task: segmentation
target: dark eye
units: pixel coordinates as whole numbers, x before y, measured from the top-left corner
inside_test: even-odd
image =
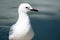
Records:
[[[26,8],[28,8],[27,6]]]

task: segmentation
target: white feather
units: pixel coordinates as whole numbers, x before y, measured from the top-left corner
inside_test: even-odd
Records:
[[[19,16],[18,20],[17,20],[16,24],[12,25],[11,30],[10,28],[11,32],[10,30],[9,40],[31,40],[33,38],[34,34],[34,33],[31,27],[30,22],[28,14],[27,16],[28,9],[24,8],[24,7],[28,6],[26,7],[31,7],[29,4],[25,3],[24,3],[20,5],[18,10]],[[24,6],[23,7],[23,5],[24,5]]]

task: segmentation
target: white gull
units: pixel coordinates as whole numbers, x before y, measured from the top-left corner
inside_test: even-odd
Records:
[[[11,26],[9,34],[9,40],[31,40],[33,38],[34,34],[33,30],[32,30],[30,22],[29,17],[27,13],[27,12],[31,11],[35,11],[37,12],[39,11],[35,9],[30,6],[31,5],[27,3],[23,3],[19,6],[18,11],[19,17],[16,23]]]

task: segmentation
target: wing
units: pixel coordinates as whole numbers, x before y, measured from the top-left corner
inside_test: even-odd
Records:
[[[9,35],[13,34],[13,31],[15,24],[11,26],[9,33]]]

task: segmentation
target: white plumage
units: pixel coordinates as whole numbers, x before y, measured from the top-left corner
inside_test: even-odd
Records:
[[[33,38],[34,34],[34,33],[31,27],[29,17],[27,14],[28,11],[38,11],[36,10],[35,10],[27,3],[23,3],[19,6],[18,11],[19,17],[17,21],[14,25],[11,26],[9,34],[9,40],[31,40]],[[33,10],[32,10],[32,9],[33,9]]]

